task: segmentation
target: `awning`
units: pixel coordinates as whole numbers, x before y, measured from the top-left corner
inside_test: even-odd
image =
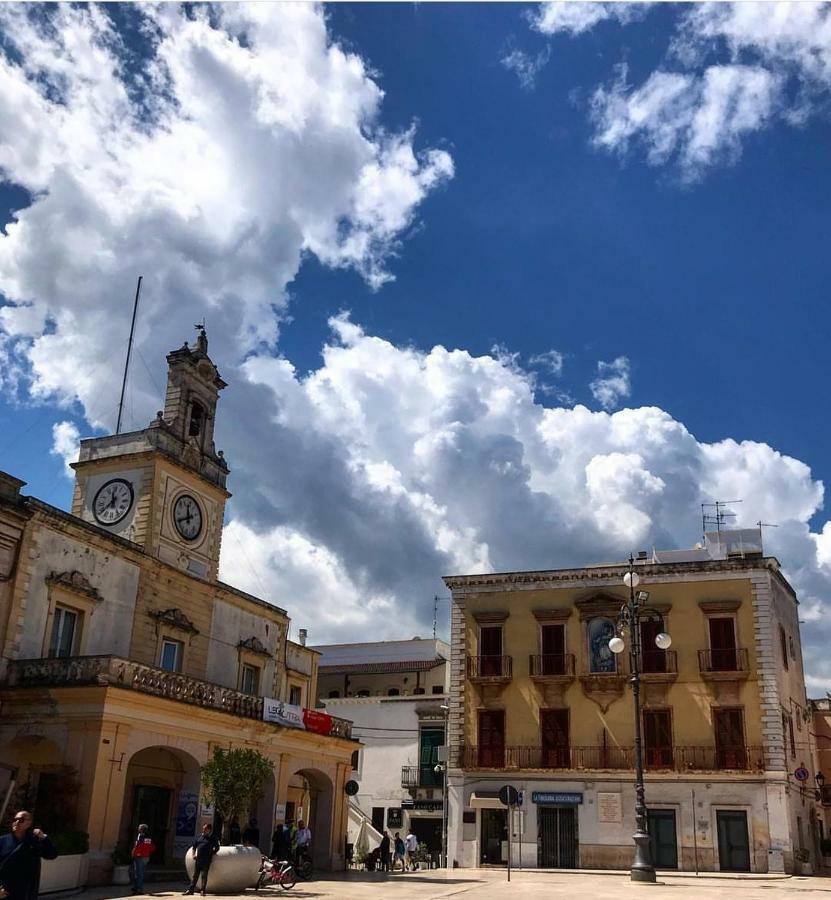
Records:
[[[498,792],[481,791],[471,793],[468,805],[477,808],[499,808],[503,809],[507,808],[499,801]]]

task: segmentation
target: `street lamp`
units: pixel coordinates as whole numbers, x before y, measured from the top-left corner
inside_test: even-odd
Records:
[[[443,762],[436,765],[434,769],[436,773],[441,772],[443,777],[442,788],[442,852],[444,868],[448,868],[448,777],[449,755],[449,736],[448,732],[449,706],[446,702],[440,706],[444,719],[444,732],[445,758]]]
[[[641,646],[640,623],[642,618],[663,623],[661,615],[655,610],[642,610],[649,598],[649,592],[644,590],[636,591],[641,579],[634,569],[634,557],[630,555],[628,572],[624,575],[623,582],[629,589],[629,599],[621,607],[614,634],[609,643],[609,649],[617,655],[623,652],[625,645],[622,635],[630,631],[630,662],[635,724],[635,781],[636,803],[636,831],[633,837],[635,845],[635,854],[630,870],[631,881],[655,883],[656,879],[655,869],[652,862],[647,823],[647,811],[645,801],[640,712],[640,662]],[[672,639],[668,633],[661,631],[655,638],[656,647],[666,651],[671,645]]]

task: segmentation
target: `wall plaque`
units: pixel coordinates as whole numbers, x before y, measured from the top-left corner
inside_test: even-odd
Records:
[[[620,793],[608,792],[598,792],[597,796],[598,810],[598,821],[602,823],[622,823],[622,796]]]

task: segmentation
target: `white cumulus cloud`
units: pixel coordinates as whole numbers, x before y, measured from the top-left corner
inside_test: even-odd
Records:
[[[626,356],[619,356],[611,362],[600,361],[597,363],[598,377],[590,383],[590,389],[594,397],[605,410],[612,410],[631,394],[630,362]]]
[[[611,20],[624,24],[640,18],[648,11],[650,3],[604,2],[584,2],[584,0],[552,0],[540,4],[536,13],[531,17],[532,25],[537,31],[547,35],[551,35],[562,32],[578,35],[590,30],[603,21]]]
[[[63,458],[66,476],[74,479],[75,474],[70,464],[78,460],[80,434],[79,430],[73,422],[65,420],[52,425],[53,446],[50,451],[53,455]]]

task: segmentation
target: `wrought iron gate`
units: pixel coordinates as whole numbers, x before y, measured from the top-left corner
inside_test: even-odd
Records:
[[[538,824],[538,866],[542,868],[578,868],[578,851],[577,807],[573,806],[537,806]]]

